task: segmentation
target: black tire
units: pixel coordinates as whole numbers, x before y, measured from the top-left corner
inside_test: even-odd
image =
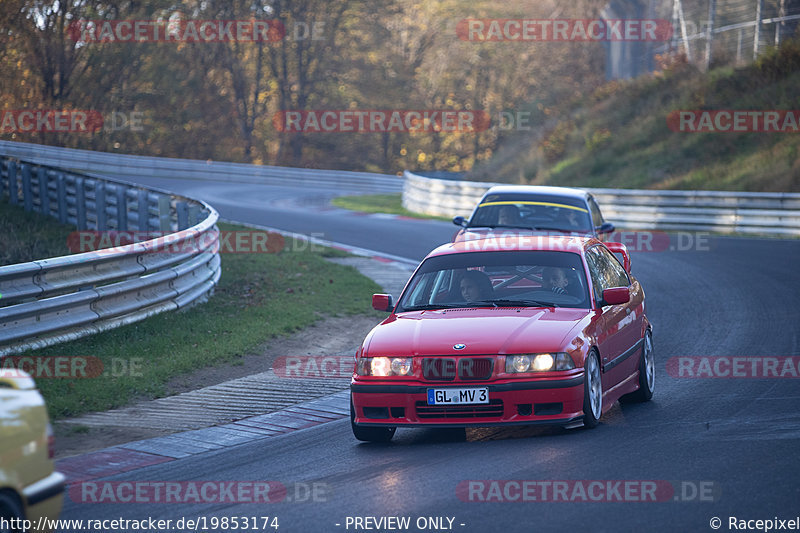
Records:
[[[639,372],[639,389],[620,398],[620,401],[626,403],[637,403],[649,401],[653,396],[655,381],[655,364],[653,352],[652,335],[650,330],[646,330],[642,346],[642,352],[638,368]]]
[[[391,441],[396,431],[396,427],[366,427],[355,424],[355,411],[351,397],[350,406],[350,416],[352,432],[356,439],[367,442],[377,442],[386,443]]]
[[[584,366],[585,371],[584,378],[584,393],[583,412],[584,410],[583,424],[585,428],[591,429],[597,426],[602,413],[602,385],[599,362],[596,352],[592,350],[587,357]]]
[[[10,519],[23,519],[22,509],[18,499],[14,496],[6,492],[0,492],[0,533],[24,533],[21,528],[15,529],[11,528]]]

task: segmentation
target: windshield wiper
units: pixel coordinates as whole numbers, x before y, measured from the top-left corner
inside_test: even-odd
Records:
[[[468,307],[468,304],[453,304],[441,303],[439,304],[424,304],[413,306],[407,307],[403,307],[403,312],[410,311],[426,310],[447,309],[459,308]]]
[[[559,307],[558,305],[552,302],[543,302],[535,300],[521,300],[499,299],[494,300],[484,300],[476,302],[471,302],[471,304],[486,305],[492,304],[497,307]]]

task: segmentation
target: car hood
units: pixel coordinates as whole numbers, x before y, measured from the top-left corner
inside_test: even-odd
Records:
[[[465,308],[443,310],[410,312],[392,316],[374,329],[369,336],[366,347],[368,356],[410,355],[415,356],[438,355],[503,354],[564,351],[568,335],[592,314],[590,309],[546,308]],[[466,348],[459,350],[453,349],[455,344],[465,344]]]

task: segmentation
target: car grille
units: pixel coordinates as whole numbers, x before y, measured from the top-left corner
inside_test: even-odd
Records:
[[[455,379],[456,373],[456,365],[454,359],[440,358],[423,358],[422,363],[423,377],[428,380],[437,381],[451,381]]]
[[[502,417],[504,409],[503,401],[500,399],[493,399],[489,404],[471,405],[441,406],[429,405],[423,401],[416,402],[416,411],[418,419],[453,418],[497,418]]]
[[[457,375],[460,380],[468,381],[485,380],[491,377],[494,359],[490,358],[477,358],[468,357],[459,359],[457,365],[455,359],[447,358],[422,358],[422,370],[423,376],[426,380],[435,381],[454,381]]]
[[[461,358],[458,363],[458,375],[460,380],[484,380],[492,376],[493,359],[489,358]]]

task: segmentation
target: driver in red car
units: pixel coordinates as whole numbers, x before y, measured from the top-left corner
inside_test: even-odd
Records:
[[[477,270],[469,270],[464,273],[460,282],[461,294],[465,301],[470,302],[486,300],[492,298],[493,292],[491,281],[487,275]]]
[[[568,294],[568,289],[569,281],[563,269],[558,267],[545,267],[542,272],[542,277],[543,287],[550,290],[556,294]]]

